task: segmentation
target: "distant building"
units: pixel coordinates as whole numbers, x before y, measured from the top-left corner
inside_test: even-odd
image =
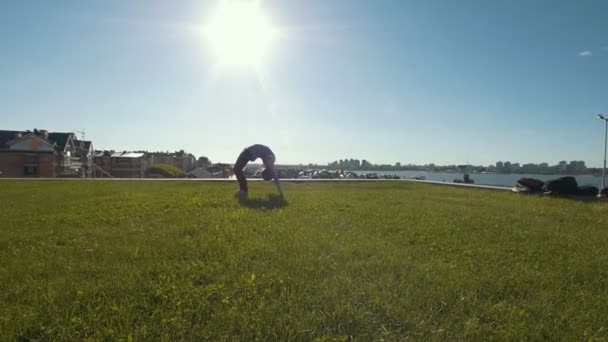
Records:
[[[186,177],[191,178],[213,178],[215,177],[213,173],[202,167],[196,167],[196,168],[186,174]]]
[[[93,145],[91,141],[78,140],[74,140],[74,144],[76,148],[76,155],[79,159],[81,163],[81,176],[87,178],[91,178],[93,175],[93,156],[94,150]]]
[[[197,165],[197,161],[194,155],[187,153],[183,150],[173,152],[152,152],[148,154],[150,164],[167,164],[172,165],[178,168],[187,173],[195,169]]]
[[[79,156],[80,151],[75,144],[75,133],[49,133],[47,130],[36,130],[32,131],[0,131],[0,177],[86,177],[86,172],[83,166],[83,159]],[[86,142],[90,147],[92,142]]]
[[[97,151],[93,153],[93,176],[96,178],[105,178],[109,177],[120,178],[143,178],[149,165],[148,156],[142,152],[129,152],[125,151],[121,152],[109,151]]]

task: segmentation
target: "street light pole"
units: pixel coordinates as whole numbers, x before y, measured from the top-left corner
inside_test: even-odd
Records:
[[[598,114],[597,117],[605,122],[605,134],[604,155],[604,160],[602,176],[602,189],[600,189],[600,193],[597,197],[605,197],[601,195],[601,190],[602,190],[606,188],[606,160],[608,141],[608,118],[604,117],[602,114]]]

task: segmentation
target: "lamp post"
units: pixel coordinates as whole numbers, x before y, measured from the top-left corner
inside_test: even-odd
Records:
[[[598,113],[597,118],[604,121],[605,123],[605,134],[604,155],[604,160],[602,176],[602,190],[606,188],[606,182],[605,184],[606,178],[606,159],[608,140],[608,118],[604,117],[604,115]],[[603,197],[603,196],[600,191],[600,193],[597,197]]]

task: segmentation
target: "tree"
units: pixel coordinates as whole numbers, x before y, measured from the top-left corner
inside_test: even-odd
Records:
[[[159,175],[166,178],[180,178],[184,177],[184,172],[180,169],[172,165],[168,164],[164,164],[158,163],[160,164],[154,164],[150,166],[147,170],[147,175]]]
[[[197,166],[202,167],[206,167],[212,164],[208,157],[204,157],[206,156],[202,156],[198,158],[197,162]]]

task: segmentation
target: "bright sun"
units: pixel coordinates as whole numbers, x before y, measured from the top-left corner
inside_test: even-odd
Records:
[[[263,63],[268,54],[277,35],[277,31],[259,5],[259,1],[247,1],[223,0],[204,28],[204,32],[209,44],[215,55],[219,64],[225,65],[248,66],[257,67]]]

